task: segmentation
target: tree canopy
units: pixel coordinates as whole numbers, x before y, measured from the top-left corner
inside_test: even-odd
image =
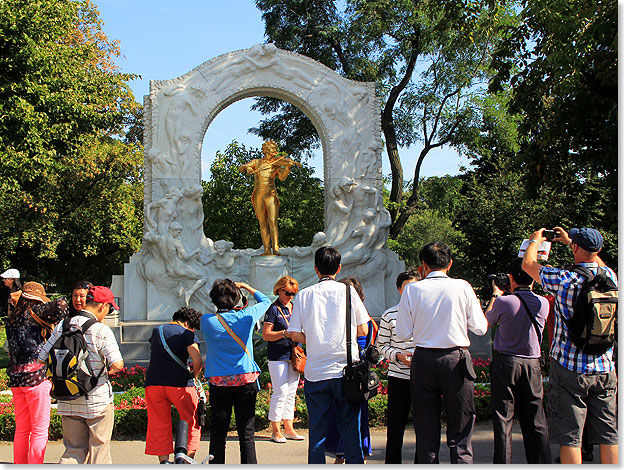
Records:
[[[54,280],[66,285],[78,277],[109,284],[111,272],[122,270],[122,263],[140,244],[142,217],[141,144],[127,141],[123,138],[139,109],[126,82],[134,76],[118,72],[113,61],[120,51],[117,42],[109,40],[103,32],[99,13],[90,1],[5,0],[0,3],[0,202],[0,259],[5,267],[15,266],[25,273],[25,277],[47,282]]]
[[[591,222],[599,226],[603,225],[613,231],[617,231],[617,171],[618,119],[617,106],[618,6],[616,1],[576,0],[566,1],[524,0],[517,23],[503,30],[503,39],[492,58],[491,65],[497,72],[490,85],[490,90],[497,92],[507,87],[510,91],[509,112],[518,115],[520,119],[519,134],[523,136],[517,159],[523,163],[523,173],[533,176],[526,181],[534,192],[555,191],[559,203],[573,201],[580,192],[592,187],[602,187],[602,197],[605,201]]]
[[[462,148],[464,142],[456,137],[480,123],[479,97],[485,94],[485,85],[489,78],[489,57],[496,46],[501,26],[511,21],[515,13],[503,1],[458,1],[364,0],[348,0],[341,2],[322,0],[257,0],[256,4],[263,13],[267,38],[279,47],[306,55],[317,60],[350,79],[376,82],[378,94],[382,101],[382,128],[391,168],[392,178],[388,205],[393,221],[389,236],[395,238],[418,205],[418,187],[422,162],[433,149],[446,145]],[[302,147],[286,149],[291,152],[301,151],[313,141],[306,118],[291,105],[264,98],[255,108],[263,112],[282,112],[265,120],[255,131],[263,137],[298,140]],[[419,144],[420,150],[408,197],[403,196],[404,174],[399,148]]]

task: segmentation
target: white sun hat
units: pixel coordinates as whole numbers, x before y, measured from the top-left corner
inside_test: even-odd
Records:
[[[13,268],[11,268],[0,274],[0,278],[7,279],[7,278],[14,279],[18,279],[20,278],[20,274],[18,270]]]

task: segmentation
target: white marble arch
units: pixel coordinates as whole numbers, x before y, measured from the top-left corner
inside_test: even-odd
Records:
[[[207,293],[213,280],[220,277],[249,280],[250,257],[258,254],[255,249],[217,251],[212,240],[202,232],[203,213],[199,210],[197,185],[201,182],[201,148],[205,132],[218,113],[231,104],[246,97],[267,96],[279,98],[296,106],[308,116],[316,128],[322,143],[324,163],[325,205],[325,230],[329,244],[338,248],[343,255],[343,274],[360,278],[367,294],[367,305],[376,316],[397,300],[394,278],[404,265],[386,246],[390,217],[382,202],[380,103],[375,94],[374,84],[348,80],[308,57],[276,48],[273,44],[257,44],[248,49],[228,53],[210,60],[174,80],[150,81],[150,94],[144,97],[144,119],[145,235],[142,248],[125,267],[123,320],[165,320],[181,305],[186,304],[204,310],[212,308]],[[292,272],[299,264],[310,265],[286,247],[282,251]],[[175,260],[175,268],[169,268],[170,260]]]

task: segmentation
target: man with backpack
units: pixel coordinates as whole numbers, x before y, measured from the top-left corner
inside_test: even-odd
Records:
[[[542,266],[537,260],[538,246],[547,239],[543,236],[543,228],[531,234],[523,261],[523,269],[547,291],[555,296],[555,327],[551,351],[549,408],[551,424],[549,431],[551,442],[560,445],[561,464],[582,463],[581,448],[581,439],[584,422],[588,421],[589,443],[600,445],[600,459],[602,464],[617,464],[618,460],[616,399],[617,381],[613,359],[613,349],[617,302],[617,278],[614,272],[606,266],[598,255],[603,245],[603,237],[597,230],[589,228],[571,229],[568,234],[562,227],[555,227],[556,237],[552,240],[569,246],[573,252],[575,265],[571,267],[557,268]]]
[[[54,329],[51,337],[43,347],[39,355],[39,360],[48,364],[48,375],[52,383],[51,396],[57,399],[58,403],[57,413],[61,416],[65,451],[58,463],[97,464],[111,464],[110,443],[114,421],[113,392],[107,375],[120,371],[124,364],[117,342],[111,329],[102,322],[112,306],[118,309],[110,289],[100,286],[93,286],[86,295],[86,307],[75,315],[60,322]]]

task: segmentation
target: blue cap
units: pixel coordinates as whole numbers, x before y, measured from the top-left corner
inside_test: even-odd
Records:
[[[569,237],[579,246],[589,252],[597,252],[601,250],[604,240],[599,231],[591,228],[571,228],[568,233]]]

